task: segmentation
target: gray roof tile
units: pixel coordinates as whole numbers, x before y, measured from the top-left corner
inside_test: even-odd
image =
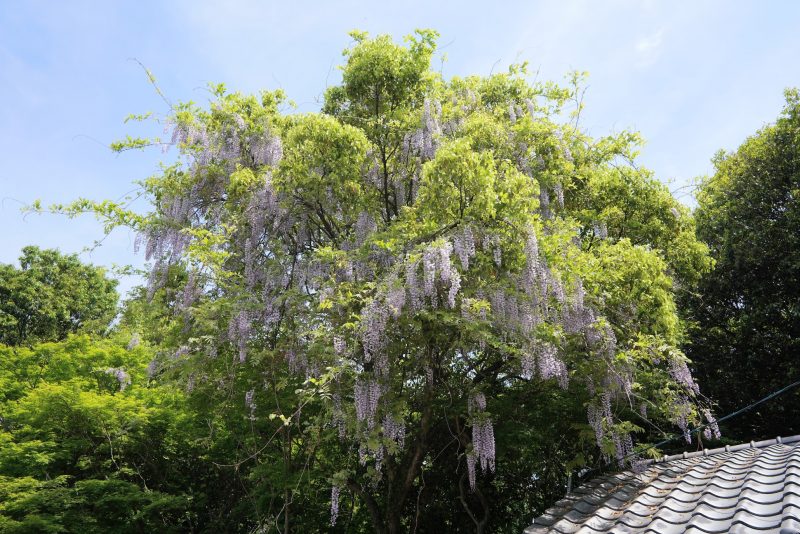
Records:
[[[564,534],[634,533],[672,534],[685,532],[699,534],[738,532],[766,532],[780,534],[800,534],[800,435],[670,456],[649,463],[643,472],[628,471],[609,475],[589,481],[559,501],[525,530],[526,534],[556,532]]]

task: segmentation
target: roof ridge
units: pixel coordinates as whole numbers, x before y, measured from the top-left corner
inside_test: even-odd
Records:
[[[788,444],[800,442],[800,434],[788,437],[778,437],[771,439],[756,442],[752,441],[731,446],[729,445],[712,449],[704,449],[700,451],[690,452],[685,452],[672,455],[666,455],[656,459],[645,460],[644,465],[650,465],[656,463],[662,463],[682,459],[689,459],[704,456],[708,456],[728,452],[736,452],[746,449],[759,449],[780,444]]]

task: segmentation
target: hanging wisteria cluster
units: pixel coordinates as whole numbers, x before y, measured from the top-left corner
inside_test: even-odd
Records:
[[[391,414],[387,414],[384,418],[382,422],[383,433],[386,438],[396,443],[398,449],[403,449],[405,441],[405,422],[401,419],[397,419]]]
[[[468,271],[470,266],[470,258],[476,255],[475,240],[474,235],[470,226],[464,226],[462,230],[454,235],[453,242],[453,248],[460,262],[463,271]]]
[[[330,511],[330,522],[331,526],[335,526],[339,513],[339,506],[340,488],[334,484],[331,489],[331,496],[330,500],[331,504]]]
[[[435,100],[425,99],[423,104],[422,123],[421,127],[417,130],[407,135],[404,140],[404,148],[407,153],[415,153],[420,156],[423,160],[429,160],[433,159],[439,146],[439,137],[442,133],[442,129],[439,122],[439,118],[442,114],[442,110],[440,102]]]
[[[138,333],[134,333],[131,337],[126,348],[130,351],[134,349],[140,345],[141,341],[141,339]]]
[[[368,378],[366,379],[359,379],[356,383],[354,391],[355,411],[357,420],[366,422],[367,429],[371,429],[374,425],[379,401],[382,394],[382,386],[377,380]]]
[[[691,434],[689,423],[689,419],[692,412],[692,406],[689,399],[686,395],[679,395],[674,404],[673,420],[682,432],[687,445],[692,443]]]
[[[721,438],[721,434],[718,423],[712,413],[708,408],[704,408],[702,411],[705,418],[706,418],[707,424],[706,428],[704,430],[704,437],[708,440],[714,439],[718,440]]]
[[[223,123],[223,127],[210,132],[200,121],[176,121],[167,124],[167,130],[172,127],[171,142],[164,147],[168,149],[170,145],[184,149],[184,153],[190,154],[196,164],[201,167],[213,164],[224,165],[233,169],[237,163],[248,163],[252,165],[262,165],[273,166],[281,159],[283,149],[280,137],[271,134],[269,124],[263,123],[252,129],[249,135],[245,134],[246,121],[241,115],[235,114]]]
[[[496,451],[493,425],[486,412],[486,399],[484,393],[476,392],[470,396],[468,404],[468,412],[471,418],[472,432],[472,449],[466,456],[470,488],[474,491],[476,484],[476,465],[480,465],[481,469],[484,473],[494,472]]]
[[[128,373],[124,369],[120,368],[109,368],[104,371],[107,375],[111,375],[117,380],[119,387],[120,391],[124,391],[131,383],[131,379]]]
[[[192,161],[191,174],[193,183],[179,194],[169,193],[161,197],[158,210],[159,218],[141,229],[135,244],[137,251],[141,242],[146,242],[145,259],[153,262],[148,281],[148,294],[151,298],[155,291],[165,283],[168,269],[182,260],[191,241],[191,234],[185,230],[194,227],[213,227],[221,222],[222,206],[208,201],[208,197],[224,199],[228,180],[226,175],[236,169],[238,165],[246,164],[257,167],[274,167],[280,161],[283,151],[281,138],[273,134],[268,124],[262,122],[254,128],[248,128],[242,115],[235,114],[222,122],[222,127],[210,130],[199,120],[181,120],[171,123],[172,129],[171,145],[178,146]],[[254,249],[267,222],[281,215],[267,174],[266,184],[253,194],[250,209],[251,234],[245,248],[245,270],[248,281],[254,283],[255,273],[252,263],[256,253]],[[196,281],[192,277],[183,291],[183,297],[177,306],[181,309],[188,308],[201,293]]]
[[[672,377],[677,383],[682,385],[689,391],[695,394],[699,394],[700,392],[699,387],[694,380],[685,360],[675,358],[674,357],[670,363],[669,372]]]

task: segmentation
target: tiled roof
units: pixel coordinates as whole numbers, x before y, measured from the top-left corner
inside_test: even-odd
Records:
[[[690,533],[767,532],[786,534],[800,534],[800,435],[788,438],[776,439],[666,457],[651,463],[641,472],[627,471],[598,478],[583,485],[558,502],[525,530],[525,534],[537,534],[547,532],[570,533],[651,533],[655,534]]]

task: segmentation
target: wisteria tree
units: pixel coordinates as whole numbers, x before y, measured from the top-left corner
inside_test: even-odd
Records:
[[[573,442],[591,434],[593,457],[625,463],[638,458],[630,455],[658,424],[672,422],[686,434],[702,419],[698,388],[677,345],[683,332],[672,295],[677,284],[690,285],[708,265],[706,250],[695,239],[692,218],[649,173],[634,164],[639,137],[627,132],[594,140],[580,128],[581,76],[573,75],[566,86],[529,81],[524,65],[512,66],[507,73],[446,80],[430,68],[438,34],[425,29],[407,38],[405,45],[354,31],[339,85],[327,89],[321,113],[289,114],[280,90],[249,97],[216,86],[210,106],[176,105],[166,120],[171,139],[129,139],[120,150],[154,143],[179,151],[179,160],[142,184],[155,209],[138,216],[115,204],[80,201],[63,209],[71,213],[92,209],[110,223],[134,226],[152,267],[148,284],[152,296],[172,283],[168,304],[176,320],[167,341],[172,347],[150,365],[154,376],[174,376],[221,403],[240,406],[254,430],[231,465],[280,462],[289,477],[280,509],[268,518],[287,532],[295,523],[292,506],[308,488],[302,481],[312,469],[324,473],[330,497],[330,523],[368,516],[376,532],[407,532],[418,519],[425,470],[444,469],[457,473],[461,504],[479,532],[486,528],[490,506],[485,496],[503,465],[497,462],[497,428],[509,417],[509,399],[523,391],[548,391],[547,403],[572,402],[586,415],[572,422]]]

